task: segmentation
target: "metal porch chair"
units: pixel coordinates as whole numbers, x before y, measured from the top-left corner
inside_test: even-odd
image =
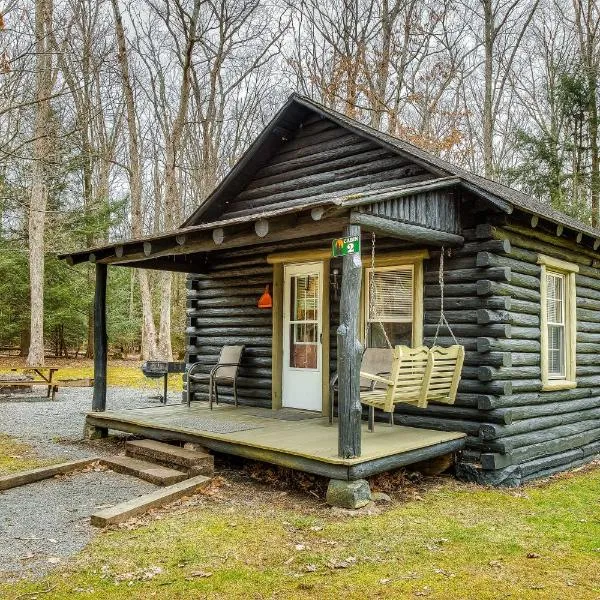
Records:
[[[218,405],[218,385],[229,385],[233,387],[234,405],[238,407],[237,390],[237,382],[238,372],[244,348],[243,344],[238,346],[223,346],[220,353],[219,359],[216,365],[212,367],[209,373],[195,373],[194,371],[204,366],[204,363],[198,362],[191,364],[187,373],[187,405],[190,406],[192,397],[192,383],[208,383],[209,391],[209,407],[212,411],[213,395]]]

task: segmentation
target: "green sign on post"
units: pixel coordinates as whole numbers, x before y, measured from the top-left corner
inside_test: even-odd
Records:
[[[332,256],[335,257],[344,256],[349,254],[360,253],[360,236],[351,236],[335,239],[332,242]]]

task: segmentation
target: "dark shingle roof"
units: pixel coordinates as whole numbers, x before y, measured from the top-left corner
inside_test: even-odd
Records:
[[[452,175],[475,187],[485,193],[490,194],[526,212],[538,215],[550,221],[582,232],[596,238],[600,238],[600,229],[594,228],[546,204],[533,199],[519,191],[484,177],[472,173],[434,155],[406,141],[387,134],[361,123],[306,97],[293,94],[292,98],[297,102],[320,113],[346,127],[383,143],[413,157],[428,166],[446,175]]]

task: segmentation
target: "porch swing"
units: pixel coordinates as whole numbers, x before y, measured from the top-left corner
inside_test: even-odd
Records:
[[[416,348],[400,345],[393,347],[382,321],[376,318],[372,320],[380,327],[387,346],[389,372],[385,378],[380,371],[374,373],[370,372],[364,360],[360,374],[361,378],[370,382],[370,389],[360,392],[360,402],[369,407],[369,430],[374,431],[374,409],[378,408],[390,414],[390,424],[392,424],[395,405],[401,403],[413,405],[425,409],[429,401],[454,405],[464,359],[464,347],[458,343],[444,313],[444,247],[441,247],[438,277],[440,288],[440,317],[438,321],[432,347],[421,346]],[[372,232],[371,266],[369,284],[369,302],[370,310],[374,310],[377,291],[375,281],[375,255],[376,235]],[[455,344],[448,347],[436,346],[442,324],[447,328]],[[376,349],[366,348],[365,355]]]

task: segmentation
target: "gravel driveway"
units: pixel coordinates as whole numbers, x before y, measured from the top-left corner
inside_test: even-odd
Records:
[[[76,473],[0,492],[0,578],[36,577],[44,574],[84,547],[98,531],[89,525],[89,517],[100,506],[106,507],[154,490],[156,486],[136,478],[103,470]],[[42,456],[68,460],[115,452],[118,446],[98,443],[88,446],[82,442],[85,415],[91,408],[92,388],[62,388],[53,402],[33,396],[0,400],[0,432],[29,443]],[[130,408],[157,405],[159,400],[148,397],[156,392],[151,389],[112,388],[108,390],[107,408]],[[180,402],[181,394],[173,391],[168,402]]]
[[[53,403],[37,396],[24,397],[21,401],[4,398],[0,400],[0,432],[25,441],[34,447],[42,457],[63,457],[67,460],[86,457],[97,454],[97,448],[86,448],[72,443],[82,440],[85,416],[91,409],[93,392],[92,388],[61,388]],[[149,397],[157,392],[151,389],[115,388],[108,389],[107,400],[107,409],[125,409],[159,405],[159,399]],[[181,402],[181,392],[171,392],[169,396],[169,403]]]

